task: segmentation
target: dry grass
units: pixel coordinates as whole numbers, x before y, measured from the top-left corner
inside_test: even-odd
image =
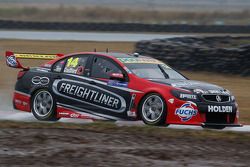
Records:
[[[111,51],[132,52],[134,49],[134,43],[114,42],[68,42],[38,41],[33,41],[11,40],[0,40],[0,54],[4,56],[4,51],[9,50],[21,52],[26,52],[49,53],[66,53],[82,51],[93,51],[93,48],[95,48],[99,51],[105,51],[108,47]],[[237,76],[233,75],[225,75],[212,73],[198,72],[188,72],[186,71],[183,73],[191,79],[205,81],[220,85],[232,91],[236,97],[239,104],[241,113],[240,116],[240,121],[243,123],[250,123],[250,111],[249,107],[250,95],[250,78]],[[11,98],[15,83],[17,70],[6,67],[3,56],[0,56],[0,72],[1,70],[0,79],[0,106],[8,104],[11,109]],[[39,61],[30,61],[28,62],[24,62],[33,65],[37,65],[42,63]]]
[[[238,11],[231,11],[227,12],[223,11],[195,11],[177,10],[179,11],[171,10],[152,10],[142,9],[138,10],[131,8],[130,9],[126,8],[90,7],[81,8],[73,7],[62,6],[53,8],[43,8],[38,6],[30,7],[14,7],[2,6],[0,9],[0,19],[22,20],[29,21],[46,21],[81,22],[115,22],[122,23],[126,22],[153,23],[169,23],[173,24],[177,23],[202,24],[213,24],[219,21],[219,22],[227,24],[248,24],[250,20],[250,10]]]

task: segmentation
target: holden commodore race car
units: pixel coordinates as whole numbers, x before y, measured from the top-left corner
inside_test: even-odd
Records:
[[[97,120],[143,120],[144,123],[151,125],[166,125],[173,124],[196,125],[204,127],[210,127],[223,128],[227,126],[242,126],[238,123],[239,115],[239,109],[234,96],[227,90],[216,85],[203,82],[190,80],[186,77],[161,61],[134,53],[136,54],[93,52],[89,52],[75,53],[67,55],[34,54],[28,53],[15,53],[8,51],[6,53],[6,62],[8,66],[15,68],[21,68],[18,74],[13,99],[13,104],[14,108],[23,111],[32,112],[35,118],[44,121],[55,121],[61,118],[77,118]],[[26,59],[24,58],[43,59],[52,59],[39,67],[28,68],[22,65],[18,59]]]

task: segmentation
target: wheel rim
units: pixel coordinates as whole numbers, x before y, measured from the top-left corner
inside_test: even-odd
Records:
[[[154,122],[158,120],[161,116],[163,112],[164,106],[164,104],[161,98],[162,97],[160,97],[156,95],[151,95],[153,96],[149,96],[144,102],[142,108],[142,114],[145,120],[149,122]]]
[[[50,114],[51,111],[53,106],[53,99],[51,95],[48,91],[42,91],[38,93],[35,97],[33,103],[33,107],[36,114],[41,117],[45,117]]]

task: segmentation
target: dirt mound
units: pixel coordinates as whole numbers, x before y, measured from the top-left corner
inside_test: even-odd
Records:
[[[52,125],[44,124],[37,124],[33,125],[12,123],[11,128],[6,128],[9,126],[2,127],[0,131],[0,166],[72,166],[76,165],[87,166],[144,166],[201,166],[250,166],[249,158],[250,152],[249,134],[240,135],[226,132],[194,131],[185,131],[151,127],[116,127],[115,125],[103,124],[97,124],[85,125],[81,127],[77,125],[61,128],[68,125],[61,124]],[[44,125],[44,129],[36,128],[41,127]]]

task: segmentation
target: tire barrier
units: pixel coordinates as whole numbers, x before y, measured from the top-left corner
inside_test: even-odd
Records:
[[[250,37],[228,37],[188,37],[150,40],[146,41],[141,41],[136,44],[136,52],[156,58],[161,60],[165,62],[175,68],[180,70],[201,71],[217,72],[222,73],[235,74],[239,74],[243,76],[250,76]]]
[[[173,24],[169,25],[163,24],[153,24],[131,23],[91,23],[83,22],[85,23],[53,22],[42,22],[22,21],[0,20],[0,29],[10,29],[33,30],[55,30],[78,31],[106,31],[129,32],[165,32],[188,33],[242,33],[240,34],[246,33],[250,33],[250,25],[199,25]]]

